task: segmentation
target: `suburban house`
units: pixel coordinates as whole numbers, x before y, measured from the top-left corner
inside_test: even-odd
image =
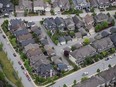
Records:
[[[55,55],[54,49],[49,45],[45,45],[44,48],[46,51],[48,56],[52,56]]]
[[[101,35],[103,38],[109,36],[111,33],[107,31],[106,32],[105,30],[101,32]]]
[[[53,33],[56,31],[57,27],[55,23],[55,22],[54,18],[45,18],[43,24],[45,27],[47,29]]]
[[[115,46],[116,46],[116,33],[115,33],[110,36],[110,37]]]
[[[13,5],[10,1],[11,0],[0,0],[0,12],[5,16],[9,16],[9,15],[13,10],[13,8],[14,10]]]
[[[72,41],[72,40],[71,36],[67,36],[69,35],[65,36],[64,37],[67,42]]]
[[[81,39],[82,39],[82,36],[81,32],[77,32],[76,34],[75,32],[75,37],[78,39],[76,40]]]
[[[75,15],[76,16],[72,17],[73,20],[75,24],[75,27],[78,29],[82,27],[84,27],[84,23],[80,17]]]
[[[86,36],[87,36],[87,32],[84,28],[80,28],[79,31],[83,37]]]
[[[97,49],[98,52],[100,52],[104,51],[109,50],[109,49],[114,47],[113,43],[110,38],[111,37],[105,37],[105,38],[98,40],[94,41],[92,44],[93,47]]]
[[[87,32],[88,30],[90,34],[94,34],[95,33],[93,25],[94,25],[94,20],[92,16],[88,14],[83,18],[83,19],[85,23],[85,28],[86,26]]]
[[[50,5],[46,2],[45,2],[42,0],[34,0],[34,12],[43,11],[50,11],[51,9]],[[32,2],[28,0],[21,0],[21,3],[19,7],[22,8],[21,6],[23,6],[23,9],[28,9],[28,11],[31,11],[32,9]]]
[[[71,61],[80,65],[82,63],[83,63],[84,60],[88,57],[92,56],[96,54],[96,49],[89,45],[87,45],[82,47],[78,49],[77,49],[70,53],[70,57],[69,58]]]
[[[65,25],[64,19],[60,17],[56,17],[55,20],[56,25],[58,29],[62,32],[64,31],[66,26]]]
[[[47,38],[42,38],[40,41],[43,46],[44,44],[44,46],[49,44]]]
[[[90,6],[94,7],[95,8],[99,6],[97,0],[89,0],[90,2]]]
[[[32,44],[36,43],[35,42],[35,40],[33,39],[30,39],[20,42],[20,45],[23,47],[31,43]]]
[[[116,71],[116,67],[115,65],[112,69],[112,67],[109,69],[105,71],[101,72],[97,75],[93,76],[87,80],[79,83],[75,86],[73,87],[115,87],[116,85],[116,74],[115,76]]]
[[[97,14],[94,18],[96,23],[100,23],[104,21],[108,21],[108,17],[109,18],[107,14],[101,13]]]
[[[70,9],[70,5],[69,0],[52,0],[53,8],[58,7],[59,7],[61,11],[65,11]]]
[[[33,38],[31,34],[29,32],[28,34],[17,36],[17,41],[21,42],[26,40],[31,39]]]
[[[32,58],[30,57],[34,56],[43,54],[41,50],[42,49],[40,49],[38,44],[28,44],[28,45],[23,48],[25,48],[25,52],[28,58]]]
[[[72,18],[70,17],[65,19],[64,19],[66,26],[68,30],[75,30],[75,23],[74,23]]]
[[[9,29],[12,33],[17,30],[22,28],[22,29],[26,27],[24,21],[21,20],[23,19],[11,19],[9,23]]]
[[[61,45],[67,44],[66,43],[66,41],[64,37],[59,37],[58,40],[60,44]]]
[[[97,0],[99,7],[100,8],[104,8],[109,7],[110,3],[109,0]]]
[[[110,27],[112,28],[110,30],[111,34],[116,33],[116,26],[112,26],[114,27]]]
[[[31,27],[31,31],[37,35],[38,36],[40,36],[42,32],[40,27],[36,26],[32,26],[34,27]]]
[[[89,8],[90,7],[90,3],[86,0],[73,0],[73,3],[75,7],[75,9],[79,9],[80,10],[84,8]]]
[[[59,59],[61,58],[57,56],[53,56],[52,58],[51,56],[51,61],[57,66],[57,70],[60,71],[67,71],[68,69],[67,65],[63,63],[61,59]]]
[[[109,0],[109,1],[112,6],[116,6],[116,0]]]

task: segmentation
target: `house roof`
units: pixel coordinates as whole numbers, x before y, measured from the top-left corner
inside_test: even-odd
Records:
[[[61,63],[57,65],[59,70],[61,71],[65,71],[63,70],[68,69],[67,65],[62,63]]]
[[[94,43],[93,41],[93,46],[97,49],[101,49],[101,50],[105,48],[108,48],[109,46],[110,44],[110,46],[113,45],[113,44],[110,38],[109,37],[105,37],[105,38],[98,40],[97,39]]]
[[[60,17],[56,17],[55,20],[56,25],[58,26],[62,24],[66,25],[65,24],[64,19]]]
[[[29,32],[28,34],[16,37],[18,38],[18,41],[24,41],[22,40],[32,39],[32,36]]]
[[[97,39],[97,40],[102,38],[102,35],[100,34],[98,34],[93,38]]]
[[[66,18],[65,20],[64,18],[66,25],[67,26],[71,24],[75,24],[74,23],[72,18]]]
[[[81,43],[77,43],[77,44],[72,45],[77,48],[77,49],[83,46]]]
[[[10,27],[9,25],[11,31],[12,30],[17,30],[19,28],[25,28],[26,27],[24,23],[25,22],[21,20],[23,19],[11,19],[10,22]]]
[[[36,24],[34,23],[36,22],[30,21],[26,24],[30,27],[32,26]]]
[[[87,46],[84,46],[78,49],[73,51],[73,52],[70,53],[73,57],[77,59],[77,61],[82,59],[79,58],[84,58],[91,55],[96,52],[96,49],[89,45],[85,45]]]
[[[52,63],[53,61],[55,65],[56,63],[56,65],[60,63],[62,63],[62,61],[59,56],[53,56],[52,58],[51,56]]]
[[[65,40],[68,41],[72,40],[71,36],[64,36]]]
[[[80,28],[79,31],[81,32],[82,36],[86,36],[87,35],[87,31],[83,28]]]
[[[60,37],[58,38],[59,42],[63,42],[66,41],[64,37]]]
[[[32,27],[31,29],[35,34],[40,35],[41,35],[42,32],[40,27],[36,26]]]
[[[90,5],[94,7],[98,6],[97,0],[88,0],[90,1]]]
[[[23,47],[29,44],[30,43],[34,44],[35,43],[34,39],[30,39],[28,40],[27,40],[20,42]]]
[[[108,19],[108,15],[103,13],[99,13],[99,14],[95,16],[95,21],[97,22],[101,22],[109,20]]]
[[[75,15],[76,16],[72,17],[73,20],[76,26],[76,27],[81,28],[81,26],[84,26],[84,24],[80,17]]]
[[[29,34],[28,30],[26,29],[21,29],[23,30],[18,30],[13,33],[17,36],[21,36],[24,35]]]
[[[116,33],[115,33],[109,37],[111,38],[111,39],[113,43],[116,43]]]
[[[111,34],[107,31],[102,31],[101,34],[102,37],[106,37],[110,35]]]
[[[82,36],[81,32],[77,32],[76,34],[75,32],[75,36],[78,38],[82,38]]]
[[[44,48],[47,52],[48,56],[49,55],[55,54],[55,53],[51,46],[49,45],[45,45]]]
[[[31,43],[26,46],[24,48],[26,52],[31,49],[38,49],[39,47],[39,45],[37,44],[33,44]]]
[[[116,33],[116,26],[113,26],[110,30],[111,33]]]
[[[105,4],[109,5],[109,0],[97,0],[99,4]]]
[[[84,18],[84,22],[87,24],[92,22],[93,24],[94,20],[93,17],[91,15],[87,14]]]
[[[46,40],[45,38],[41,40],[41,43],[44,45],[48,45],[49,44],[47,38]]]

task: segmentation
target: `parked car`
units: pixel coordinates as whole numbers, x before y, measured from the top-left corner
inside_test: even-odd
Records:
[[[22,62],[18,61],[18,64],[21,65],[21,63]]]
[[[85,76],[88,75],[88,72],[85,72],[81,75]]]
[[[2,35],[5,40],[6,36],[4,35]]]
[[[105,61],[108,61],[109,59],[109,57],[105,58]]]
[[[22,65],[21,68],[22,69],[24,70],[24,67]]]
[[[16,57],[16,55],[17,54],[13,53],[13,56]]]

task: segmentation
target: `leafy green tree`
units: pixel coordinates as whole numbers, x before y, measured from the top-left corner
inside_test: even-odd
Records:
[[[95,31],[97,32],[101,30],[102,28],[101,24],[97,24],[95,27]]]
[[[101,56],[106,57],[108,53],[109,52],[104,51],[100,53],[103,55]]]
[[[55,40],[55,44],[57,45],[59,41],[57,40]]]
[[[66,83],[65,85],[64,83],[63,87],[67,87]]]
[[[76,79],[75,81],[74,79],[73,84],[76,85],[77,83]]]
[[[103,28],[107,28],[108,27],[108,23],[109,22],[105,21],[101,23],[102,27]]]
[[[111,68],[111,64],[109,64],[108,67]]]
[[[116,25],[115,24],[115,22],[114,18],[111,22],[112,26]]]
[[[83,77],[82,79],[81,77],[81,82],[88,80],[88,77]]]
[[[69,33],[71,37],[74,37],[75,35],[74,31],[70,31]]]
[[[71,48],[72,51],[76,50],[76,48],[77,47],[73,46]]]
[[[90,39],[88,38],[84,38],[84,42],[83,40],[84,45],[88,45],[90,43]]]
[[[12,4],[13,2],[14,10],[14,14],[16,14],[16,5],[20,4],[19,3],[19,0],[11,0]]]
[[[97,69],[97,73],[100,73],[100,69]]]

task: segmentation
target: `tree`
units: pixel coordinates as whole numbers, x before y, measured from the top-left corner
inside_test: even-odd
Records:
[[[97,69],[97,73],[100,73],[100,69]]]
[[[64,51],[64,55],[65,57],[69,57],[69,51]]]
[[[77,65],[74,65],[74,71],[77,71],[78,69]]]
[[[111,22],[112,26],[116,25],[115,24],[115,22],[114,18]]]
[[[106,57],[108,53],[109,52],[103,51],[101,53],[103,57]]]
[[[107,28],[108,27],[108,23],[109,22],[105,21],[101,23],[102,27],[103,28]]]
[[[88,77],[83,77],[82,79],[81,77],[81,82],[88,80]]]
[[[97,32],[101,30],[102,28],[101,24],[97,24],[95,27],[95,31]]]
[[[34,0],[31,0],[31,1],[32,13],[34,13]]]
[[[73,46],[71,48],[72,51],[76,50],[76,48],[77,47]]]
[[[59,41],[57,40],[56,39],[54,43],[57,45]]]
[[[75,81],[74,79],[73,84],[76,85],[77,83],[76,79]]]
[[[67,87],[66,83],[65,85],[64,83],[63,87]]]
[[[111,68],[111,64],[109,64],[108,67]]]
[[[74,37],[75,35],[74,31],[70,31],[69,33],[71,37]]]
[[[84,42],[83,40],[84,45],[88,45],[90,43],[90,39],[88,38],[84,38]]]
[[[19,0],[11,0],[12,4],[13,2],[14,10],[14,14],[16,14],[16,5],[20,4],[19,3]]]

